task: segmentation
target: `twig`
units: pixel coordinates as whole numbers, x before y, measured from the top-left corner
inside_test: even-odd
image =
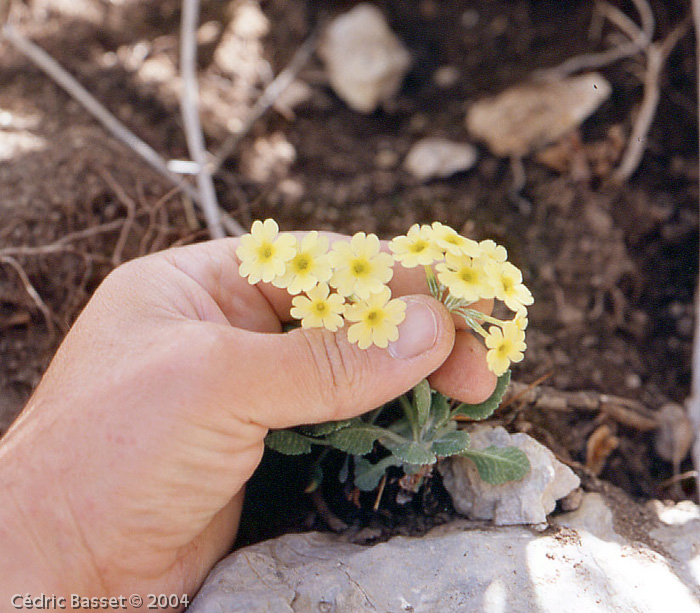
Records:
[[[67,251],[72,252],[69,243],[94,236],[100,234],[110,232],[121,228],[125,222],[124,218],[88,228],[68,234],[51,243],[34,247],[8,247],[0,249],[0,257],[28,256],[41,255]]]
[[[5,24],[0,31],[3,38],[11,44],[44,72],[78,102],[106,128],[113,136],[133,150],[155,170],[188,195],[194,201],[201,205],[198,192],[178,175],[169,170],[167,164],[157,152],[127,128],[98,101],[69,73],[44,50],[14,30],[9,24]],[[232,234],[239,235],[245,232],[238,223],[227,215],[223,215],[226,228]]]
[[[646,148],[647,136],[655,116],[660,96],[659,82],[663,68],[669,55],[690,28],[689,22],[684,21],[671,32],[663,42],[650,45],[646,50],[647,65],[644,81],[644,93],[641,105],[620,164],[612,176],[615,181],[623,182],[630,178],[638,168]]]
[[[130,198],[119,184],[109,172],[105,169],[99,169],[98,172],[115,194],[119,200],[127,208],[127,215],[122,226],[119,237],[113,251],[111,261],[113,266],[116,267],[122,262],[122,253],[129,233],[135,219],[136,209],[136,203]]]
[[[236,132],[229,135],[214,155],[210,162],[210,171],[216,172],[231,153],[235,150],[241,139],[245,137],[253,126],[265,113],[294,80],[299,72],[308,61],[315,50],[321,25],[317,27],[298,49],[290,62],[266,88],[250,110],[246,119],[243,124]]]
[[[657,429],[659,424],[654,413],[638,401],[621,397],[589,391],[565,392],[546,386],[532,387],[526,384],[511,382],[508,389],[508,397],[515,396],[522,402],[540,410],[569,411],[574,410],[605,413],[620,423],[641,431],[651,431]],[[505,400],[504,404],[512,404],[509,400]]]
[[[655,26],[655,19],[647,0],[633,0],[640,17],[641,28],[634,26],[632,21],[627,18],[621,28],[620,12],[606,4],[601,3],[600,7],[608,18],[624,32],[629,35],[631,26],[636,28],[637,35],[628,42],[602,52],[584,54],[572,57],[557,66],[536,72],[537,77],[544,80],[548,79],[557,80],[582,70],[597,69],[611,64],[624,58],[632,56],[644,49],[652,42]]]
[[[45,318],[50,337],[53,337],[55,333],[54,321],[55,317],[32,284],[28,276],[23,268],[13,257],[5,255],[0,255],[0,262],[5,263],[12,267],[19,277],[27,293]]]
[[[693,465],[698,475],[696,479],[696,496],[700,501],[700,283],[695,298],[695,325],[692,360],[691,394],[687,401],[686,405],[689,418],[693,425],[694,439],[692,450]],[[696,79],[698,90],[698,100],[700,100],[700,0],[692,0],[692,14],[694,25],[696,41]]]
[[[210,233],[213,238],[221,238],[226,235],[222,223],[213,180],[207,164],[207,153],[199,113],[199,88],[197,78],[197,47],[196,32],[199,19],[199,0],[183,0],[180,39],[180,59],[182,84],[181,111],[186,139],[191,158],[198,165],[197,182],[200,200]]]

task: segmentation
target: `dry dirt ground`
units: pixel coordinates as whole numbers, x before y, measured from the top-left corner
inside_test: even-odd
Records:
[[[391,108],[365,116],[349,110],[330,90],[315,55],[299,75],[311,87],[311,97],[292,111],[271,110],[256,122],[215,178],[221,205],[243,224],[272,215],[284,229],[326,229],[350,233],[362,230],[387,238],[406,231],[412,223],[440,220],[477,239],[490,237],[506,245],[537,299],[530,312],[527,357],[514,371],[514,380],[527,384],[541,380],[555,392],[586,390],[640,401],[650,412],[687,397],[698,245],[698,177],[694,42],[692,33],[681,39],[662,73],[660,101],[641,166],[622,186],[611,180],[642,100],[645,61],[641,54],[601,69],[614,88],[612,98],[549,156],[524,159],[526,210],[510,195],[513,179],[509,163],[482,149],[476,168],[448,179],[420,184],[401,167],[404,156],[419,136],[440,136],[468,142],[464,119],[468,104],[528,78],[533,71],[615,43],[616,28],[600,22],[595,2],[554,0],[386,0],[377,2],[414,58],[413,67]],[[201,219],[186,199],[99,126],[85,111],[8,43],[1,42],[0,55],[0,435],[25,403],[61,338],[102,278],[119,262],[163,248],[206,238]],[[17,29],[45,48],[120,119],[167,159],[188,158],[178,108],[177,52],[180,2],[175,0],[19,0],[12,7]],[[203,119],[211,151],[242,123],[268,81],[284,67],[322,19],[355,3],[325,0],[203,1],[200,58]],[[605,460],[600,476],[637,498],[693,496],[691,479],[671,489],[672,466],[655,452],[654,435],[604,413],[574,409],[545,412],[516,402],[504,418],[513,427],[531,432],[571,463],[585,464],[589,435],[606,424],[619,443]],[[660,40],[689,15],[688,0],[652,0]],[[436,70],[446,65],[457,69],[454,83],[436,83]],[[633,2],[613,1],[612,5],[636,19]]]

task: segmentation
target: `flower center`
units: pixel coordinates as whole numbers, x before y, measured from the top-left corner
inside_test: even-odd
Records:
[[[325,302],[319,301],[314,304],[314,311],[315,311],[317,315],[321,316],[325,314],[327,312],[328,308],[327,304]]]
[[[366,260],[360,259],[356,259],[352,261],[351,270],[355,276],[363,276],[367,275],[369,268],[369,264]]]
[[[366,322],[371,325],[376,325],[381,322],[382,316],[382,311],[379,309],[372,309],[367,312],[365,316]]]
[[[506,357],[510,354],[511,350],[511,344],[509,341],[505,340],[499,345],[497,349],[497,353],[502,357]]]
[[[468,284],[474,284],[477,280],[477,276],[472,269],[466,268],[460,269],[459,277],[462,281]]]
[[[263,243],[258,249],[258,255],[259,259],[265,261],[269,260],[272,256],[274,251],[272,244],[268,243]]]
[[[311,263],[311,258],[306,254],[299,254],[294,260],[294,266],[298,272],[303,272],[307,271],[310,267]]]
[[[417,241],[410,246],[410,251],[413,253],[420,253],[424,251],[427,247],[427,242],[423,241]]]

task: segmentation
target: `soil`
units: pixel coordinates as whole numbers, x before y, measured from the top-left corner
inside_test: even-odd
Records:
[[[400,165],[411,145],[425,135],[469,142],[464,120],[469,103],[527,79],[534,70],[554,66],[573,56],[606,48],[620,38],[614,27],[601,21],[594,2],[542,0],[436,1],[385,0],[376,2],[415,60],[398,96],[388,107],[366,116],[350,110],[327,86],[319,59],[313,56],[298,76],[312,88],[310,98],[290,111],[271,110],[255,123],[216,176],[219,203],[244,226],[255,218],[275,217],[284,230],[325,229],[349,233],[363,230],[389,239],[417,222],[443,221],[475,239],[492,238],[505,245],[533,292],[526,360],[514,368],[514,380],[525,383],[543,382],[556,392],[586,390],[636,401],[653,413],[669,402],[681,403],[688,397],[698,245],[698,175],[694,40],[686,35],[671,54],[660,79],[660,100],[641,164],[631,179],[621,184],[611,180],[642,102],[644,57],[640,54],[599,69],[613,86],[613,95],[598,111],[544,157],[535,154],[524,159],[525,185],[514,199],[512,166],[482,148],[475,169],[421,185]],[[206,239],[203,220],[184,196],[96,123],[81,107],[7,42],[0,45],[0,435],[24,405],[66,331],[103,277],[118,263],[172,245]],[[14,2],[11,16],[16,29],[43,47],[130,128],[167,159],[188,159],[178,107],[177,51],[180,4],[178,0],[27,0]],[[268,81],[283,68],[320,22],[354,2],[269,0],[257,1],[203,1],[200,58],[203,121],[210,150],[216,151],[230,131],[240,126]],[[584,472],[589,436],[604,423],[619,440],[597,476],[637,499],[693,497],[696,491],[690,478],[668,485],[675,468],[657,454],[653,434],[600,412],[542,411],[518,404],[510,409],[509,426],[530,432]],[[304,484],[282,478],[279,471],[301,474],[295,462],[268,457],[251,489],[265,499],[295,500],[278,524],[320,525],[309,501],[297,504]],[[690,12],[686,0],[653,0],[657,40],[663,40]],[[435,485],[434,493],[410,506],[414,525],[431,514],[439,521],[451,512]],[[260,6],[266,20],[236,21],[237,10]],[[437,68],[455,67],[456,81],[447,85],[435,81]],[[616,1],[611,4],[636,20],[633,2]],[[396,505],[383,511],[391,525],[402,512]],[[677,470],[692,469],[687,457]],[[253,525],[250,539],[263,534]]]

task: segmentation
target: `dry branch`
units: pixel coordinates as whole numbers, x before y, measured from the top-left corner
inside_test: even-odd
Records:
[[[241,139],[245,137],[253,126],[275,102],[294,80],[299,72],[308,61],[316,48],[320,27],[317,27],[299,48],[290,62],[266,88],[253,106],[240,129],[228,136],[213,157],[211,164],[211,172],[216,172],[227,158],[235,150]]]
[[[225,235],[212,176],[207,163],[207,153],[199,113],[199,88],[197,78],[197,47],[196,32],[199,19],[199,0],[183,0],[180,39],[180,68],[182,81],[181,110],[186,139],[191,158],[197,165],[197,182],[200,200],[212,238],[221,238]]]
[[[136,153],[156,171],[178,187],[194,201],[202,207],[202,203],[199,193],[181,177],[170,170],[166,161],[152,148],[127,128],[95,98],[69,73],[44,50],[17,32],[9,24],[5,24],[0,31],[3,39],[11,44],[77,101],[115,137]],[[241,226],[227,214],[222,213],[223,223],[230,234],[239,235],[245,232]]]
[[[692,360],[691,394],[686,403],[688,416],[693,425],[694,435],[694,442],[692,448],[692,455],[693,463],[696,473],[696,495],[700,500],[700,279],[699,281],[695,301],[695,325]],[[698,98],[700,102],[700,0],[692,0],[692,16],[694,24],[696,43],[696,79],[698,90]]]
[[[659,425],[654,413],[638,401],[621,397],[590,391],[577,391],[573,392],[561,391],[551,387],[543,386],[532,387],[522,383],[512,382],[509,387],[505,402],[509,403],[508,398],[517,397],[517,402],[529,405],[533,408],[542,410],[569,411],[575,410],[598,413],[604,413],[620,423],[641,431],[649,431],[657,429]]]
[[[34,287],[25,271],[16,259],[8,255],[0,255],[0,262],[4,263],[12,267],[20,279],[27,293],[40,311],[45,319],[50,336],[53,337],[55,330],[54,322],[56,318],[50,309],[43,300],[40,295]]]

